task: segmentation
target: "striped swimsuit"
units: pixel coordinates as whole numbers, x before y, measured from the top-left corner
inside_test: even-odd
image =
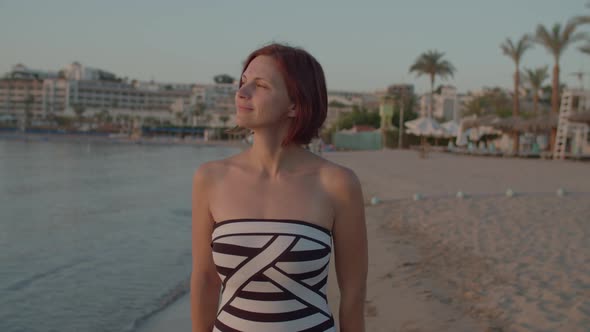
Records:
[[[217,222],[214,227],[211,244],[215,265],[222,282],[222,291],[213,331],[227,332],[232,331],[280,332],[303,331],[335,331],[334,320],[327,302],[326,291],[331,251],[331,232],[323,227],[305,221],[285,219],[234,219]]]

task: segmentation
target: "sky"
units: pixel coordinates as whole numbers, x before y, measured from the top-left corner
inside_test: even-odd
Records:
[[[21,63],[33,69],[57,71],[73,61],[112,72],[121,77],[132,79],[182,83],[212,83],[215,75],[225,73],[237,78],[240,74],[242,63],[250,52],[270,42],[280,42],[304,48],[318,59],[324,70],[329,90],[343,90],[372,92],[395,83],[414,84],[418,93],[429,91],[429,80],[425,76],[417,77],[407,71],[421,52],[438,49],[457,69],[453,79],[435,82],[455,85],[461,93],[489,86],[511,87],[514,63],[501,52],[499,45],[507,38],[516,40],[525,34],[534,32],[539,23],[549,27],[556,23],[564,23],[571,17],[590,13],[587,0],[433,0],[347,1],[343,0],[307,1],[244,1],[212,0],[203,1],[107,0],[94,1],[0,0],[0,74],[8,72],[14,64]],[[579,81],[571,73],[577,71],[590,71],[590,56],[580,53],[575,44],[566,50],[561,59],[561,80],[571,86],[579,87]],[[524,54],[522,67],[553,66],[553,59],[542,46],[538,45]],[[590,72],[584,79],[585,87],[590,86]],[[590,32],[590,24],[581,30]]]

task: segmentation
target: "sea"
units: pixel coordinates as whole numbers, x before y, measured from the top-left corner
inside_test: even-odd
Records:
[[[205,161],[224,158],[238,152],[239,148],[192,145],[158,144],[132,144],[91,141],[13,140],[0,138],[0,332],[38,332],[45,331],[74,332],[95,331],[124,332],[136,330],[149,318],[188,292],[191,267],[191,185],[193,173]]]

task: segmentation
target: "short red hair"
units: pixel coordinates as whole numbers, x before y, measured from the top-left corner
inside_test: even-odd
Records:
[[[263,55],[272,57],[282,75],[291,101],[295,103],[297,111],[294,121],[281,145],[287,145],[291,143],[302,144],[308,144],[312,138],[319,136],[319,130],[326,119],[327,111],[327,91],[324,73],[322,68],[318,61],[306,51],[302,49],[281,44],[273,43],[253,51],[247,58],[244,63],[241,77],[252,60],[258,56]],[[240,88],[242,83],[240,78]]]

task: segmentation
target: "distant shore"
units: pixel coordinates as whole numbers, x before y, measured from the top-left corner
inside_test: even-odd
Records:
[[[204,140],[200,138],[196,139],[189,137],[182,139],[178,137],[140,137],[118,136],[113,136],[89,134],[58,134],[44,133],[40,134],[34,133],[5,132],[5,133],[0,132],[0,140],[29,141],[47,141],[70,142],[77,142],[88,143],[93,142],[102,143],[125,144],[150,145],[184,145],[207,146],[218,146],[242,148],[248,146],[245,142],[238,140]]]

